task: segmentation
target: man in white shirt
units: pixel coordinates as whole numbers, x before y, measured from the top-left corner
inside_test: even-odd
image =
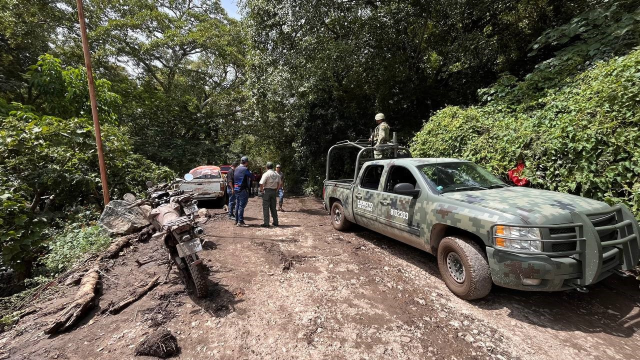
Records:
[[[273,162],[268,162],[266,166],[267,170],[263,175],[259,183],[260,185],[260,191],[263,192],[263,215],[264,221],[261,227],[269,227],[269,211],[271,211],[271,215],[273,218],[273,226],[278,226],[278,222],[276,206],[277,193],[281,186],[281,181],[280,177],[273,169]]]

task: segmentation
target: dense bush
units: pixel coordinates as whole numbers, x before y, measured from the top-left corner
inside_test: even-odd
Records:
[[[439,111],[414,138],[411,147],[414,156],[440,157],[460,157],[482,164],[497,173],[504,173],[521,159],[527,164],[527,174],[534,185],[551,190],[574,193],[612,203],[622,202],[630,206],[636,214],[640,213],[640,72],[640,51],[633,51],[627,55],[600,62],[576,76],[565,79],[561,86],[548,88],[534,103],[490,99],[486,105],[466,108],[450,107]],[[532,88],[524,85],[529,79],[517,84],[508,79],[495,85],[491,92],[516,92],[520,88]]]
[[[62,272],[70,268],[79,260],[88,254],[95,254],[107,248],[111,241],[106,231],[99,226],[95,225],[86,227],[71,227],[64,232],[57,236],[48,244],[49,252],[44,259],[44,263],[48,271],[53,274]]]
[[[432,156],[461,157],[484,165],[496,173],[503,174],[520,160],[525,160],[527,174],[534,186],[577,194],[611,203],[626,203],[636,214],[640,214],[640,129],[640,50],[640,8],[635,1],[620,0],[605,3],[581,14],[566,24],[548,30],[531,47],[531,55],[542,52],[553,52],[553,56],[543,61],[520,82],[516,77],[506,74],[491,87],[478,91],[484,105],[465,108],[449,107],[437,112],[414,138],[411,147],[414,156]]]
[[[88,95],[82,84],[84,69],[64,68],[57,59],[45,55],[28,73],[34,101],[31,107],[16,103],[0,103],[0,249],[3,263],[10,266],[18,272],[20,278],[28,276],[33,264],[44,252],[43,242],[59,229],[74,221],[85,221],[95,217],[102,209],[102,197],[97,154],[92,122],[89,117]],[[141,193],[147,180],[158,182],[173,179],[174,173],[167,168],[158,166],[141,156],[133,153],[133,146],[126,129],[118,126],[114,108],[120,103],[119,96],[110,92],[110,82],[98,80],[97,96],[101,103],[102,132],[110,193],[112,198],[120,198],[127,192]]]

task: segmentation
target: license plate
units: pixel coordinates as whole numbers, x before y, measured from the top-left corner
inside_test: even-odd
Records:
[[[180,257],[184,257],[198,252],[203,250],[202,245],[199,238],[195,238],[186,242],[180,243],[176,246],[178,253]]]
[[[198,212],[198,208],[196,204],[190,204],[184,208],[184,210],[187,215],[194,214]]]

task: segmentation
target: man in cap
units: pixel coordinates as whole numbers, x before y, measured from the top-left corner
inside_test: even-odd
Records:
[[[244,221],[244,211],[248,201],[250,188],[249,188],[251,173],[248,169],[248,158],[244,155],[241,159],[241,165],[237,167],[234,171],[233,183],[236,196],[236,212],[235,217],[237,226],[247,227]]]
[[[279,204],[278,211],[284,211],[282,207],[283,203],[284,193],[284,180],[285,178],[283,173],[281,170],[281,165],[279,164],[277,165],[276,166],[276,173],[280,176],[280,180],[281,184],[280,183],[280,188],[278,191]]]
[[[369,141],[374,141],[374,154],[375,159],[382,159],[382,152],[378,150],[375,150],[379,145],[385,144],[389,142],[389,136],[390,128],[385,119],[385,115],[383,113],[379,113],[375,115],[375,120],[378,125],[375,129],[373,134]]]
[[[236,159],[231,165],[230,169],[226,175],[227,187],[227,192],[229,200],[228,207],[228,216],[230,220],[235,220],[235,216],[234,211],[236,204],[236,194],[234,188],[234,171],[239,165],[239,163]]]
[[[273,225],[278,227],[278,220],[276,208],[276,196],[277,192],[280,188],[281,182],[280,176],[273,170],[273,163],[268,161],[266,165],[267,171],[263,174],[259,183],[260,185],[260,191],[264,192],[262,197],[263,201],[263,217],[264,219],[262,227],[269,227],[269,211],[271,211],[271,215],[273,218]]]

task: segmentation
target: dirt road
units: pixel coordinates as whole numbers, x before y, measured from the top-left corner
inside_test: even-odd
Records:
[[[166,255],[160,243],[139,243],[115,260],[109,273],[102,274],[103,288],[98,309],[73,331],[51,338],[43,334],[44,327],[73,295],[75,288],[61,288],[55,297],[38,305],[40,311],[23,319],[14,329],[0,335],[0,359],[86,359],[90,358],[133,359],[133,347],[146,335],[161,325],[170,329],[178,338],[181,359],[317,359],[508,358],[553,359],[567,357],[585,359],[632,359],[640,352],[640,293],[636,279],[610,278],[591,289],[590,293],[528,293],[495,288],[487,298],[471,303],[454,297],[439,278],[435,257],[361,228],[348,233],[334,232],[319,200],[309,198],[287,199],[284,213],[280,213],[280,227],[265,229],[258,227],[261,222],[261,198],[252,198],[247,209],[248,228],[238,228],[218,214],[205,225],[207,243],[202,255],[209,269],[210,289],[209,298],[202,300],[187,296],[174,270],[168,280],[118,315],[101,314],[100,310],[130,294],[136,286],[143,286],[154,276],[166,274]],[[139,268],[134,261],[153,260]]]

